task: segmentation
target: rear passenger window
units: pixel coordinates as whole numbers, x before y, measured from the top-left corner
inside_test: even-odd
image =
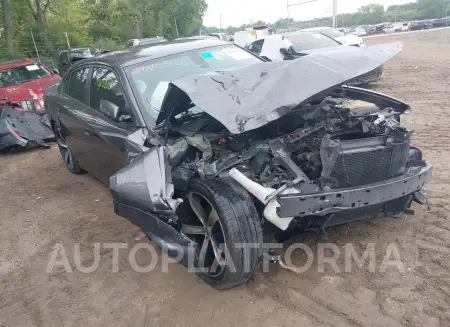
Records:
[[[71,97],[79,101],[84,103],[86,98],[86,86],[88,75],[89,68],[88,67],[82,68],[73,72],[70,76],[69,87],[70,88],[66,89],[66,82],[64,85],[64,93],[68,94]]]

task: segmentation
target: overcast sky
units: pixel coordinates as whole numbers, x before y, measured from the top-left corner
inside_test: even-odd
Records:
[[[219,27],[220,21],[220,16],[222,13],[222,27],[233,26],[237,26],[250,22],[250,20],[256,21],[261,20],[273,23],[281,17],[287,17],[286,0],[206,0],[208,4],[208,9],[204,18],[204,26],[215,26]],[[305,20],[332,15],[332,0],[318,0],[315,2],[303,5],[290,7],[290,17],[296,20]],[[414,2],[414,0],[338,0],[338,12],[343,13],[355,12],[360,6],[372,3],[377,3],[382,4],[386,7],[393,4],[402,4],[410,2]],[[291,5],[305,0],[288,0]]]

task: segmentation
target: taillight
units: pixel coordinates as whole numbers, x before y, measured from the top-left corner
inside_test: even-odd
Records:
[[[6,125],[6,126],[12,135],[18,139],[19,141],[23,140],[23,138],[15,129],[15,128],[14,124],[12,124],[7,121],[6,122],[5,121]]]
[[[35,110],[36,114],[42,115],[41,114],[45,113],[44,100],[42,99],[38,99],[34,101]]]
[[[21,140],[22,138],[22,137],[18,132],[11,128],[10,131],[12,135],[13,133],[13,137],[14,135],[17,139]]]
[[[33,104],[30,100],[26,100],[24,101],[20,101],[19,104],[21,108],[25,111],[33,112],[34,111],[33,108]]]
[[[33,99],[32,101],[30,100],[20,101],[19,103],[20,109],[21,107],[24,111],[33,112],[39,115],[41,115],[46,112],[45,111],[44,100],[42,99]]]

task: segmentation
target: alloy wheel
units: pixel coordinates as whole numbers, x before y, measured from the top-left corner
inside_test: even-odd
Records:
[[[198,264],[200,268],[204,268],[207,274],[213,277],[220,275],[223,271],[227,263],[227,246],[223,227],[216,209],[203,195],[195,192],[190,192],[187,196],[188,203],[195,217],[192,221],[192,224],[182,224],[182,232],[193,238],[198,245]]]

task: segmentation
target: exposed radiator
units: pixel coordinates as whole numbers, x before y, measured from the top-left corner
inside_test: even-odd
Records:
[[[406,162],[409,149],[409,136],[403,140],[398,140],[379,138],[341,142],[342,148],[331,173],[331,178],[336,180],[338,185],[333,188],[344,188],[368,184],[382,181],[403,174],[406,166]]]

